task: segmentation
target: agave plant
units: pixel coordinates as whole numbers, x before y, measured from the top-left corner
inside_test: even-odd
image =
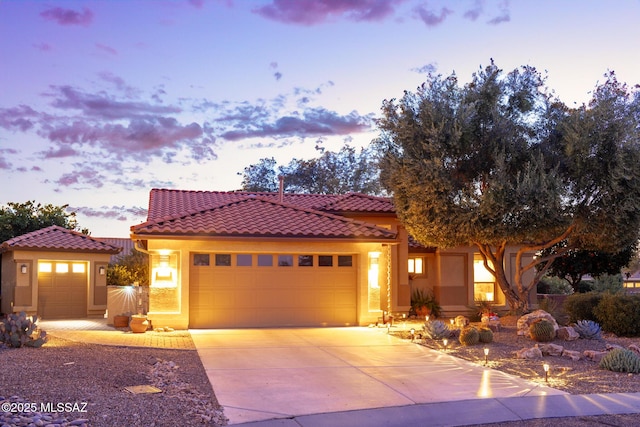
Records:
[[[434,320],[425,322],[423,329],[424,333],[426,337],[435,340],[439,340],[450,336],[450,330],[448,326],[443,322],[439,320]]]
[[[587,339],[600,340],[602,339],[601,332],[601,328],[599,324],[591,320],[580,320],[572,326],[580,336],[582,338]]]

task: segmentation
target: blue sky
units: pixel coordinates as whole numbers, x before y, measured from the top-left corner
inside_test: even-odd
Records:
[[[281,162],[319,156],[317,147],[337,151],[344,143],[364,147],[376,136],[375,120],[384,99],[398,97],[421,84],[428,72],[448,75],[454,71],[463,83],[492,58],[504,71],[530,64],[548,75],[547,84],[569,107],[588,102],[589,93],[608,70],[615,71],[620,81],[640,84],[640,25],[640,0],[597,1],[373,0],[10,1],[0,1],[0,172],[2,179],[0,204],[33,200],[43,203],[68,204],[77,212],[79,222],[96,236],[127,237],[130,226],[145,220],[149,190],[154,187],[199,190],[238,190],[243,168],[269,156]]]

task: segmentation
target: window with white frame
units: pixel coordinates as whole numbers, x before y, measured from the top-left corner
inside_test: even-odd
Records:
[[[486,301],[491,302],[495,301],[495,292],[496,282],[494,276],[485,266],[483,257],[477,252],[474,256],[473,270],[474,276],[474,301]],[[490,269],[492,267],[490,261],[488,261]]]

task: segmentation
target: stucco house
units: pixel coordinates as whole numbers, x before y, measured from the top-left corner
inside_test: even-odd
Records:
[[[4,241],[0,246],[2,257],[1,300],[1,312],[6,313],[24,311],[30,313],[36,313],[43,318],[48,319],[95,317],[103,317],[107,306],[106,270],[111,256],[120,252],[120,248],[83,234],[57,226],[51,226]]]
[[[399,222],[391,199],[352,193],[341,195],[198,191],[153,189],[150,194],[147,222],[131,227],[131,237],[138,249],[150,254],[150,284],[149,317],[155,326],[170,326],[176,328],[216,328],[270,326],[312,326],[365,325],[378,321],[384,313],[409,313],[412,288],[432,289],[447,315],[466,313],[476,299],[492,300],[498,306],[505,306],[504,296],[484,267],[476,250],[466,247],[444,250],[423,247],[413,241]],[[515,250],[507,258],[506,271],[514,272]]]

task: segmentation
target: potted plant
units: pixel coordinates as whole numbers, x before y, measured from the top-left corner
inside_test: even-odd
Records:
[[[419,317],[431,316],[436,317],[440,316],[441,312],[441,307],[438,303],[432,290],[426,290],[419,288],[413,290],[411,298],[411,307]]]

